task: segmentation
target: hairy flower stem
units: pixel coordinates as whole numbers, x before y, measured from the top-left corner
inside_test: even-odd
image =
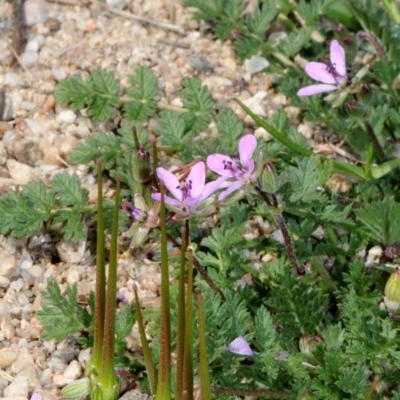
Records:
[[[142,349],[149,381],[150,388],[152,394],[155,394],[157,390],[157,376],[156,371],[147,340],[141,310],[136,285],[134,285],[133,290],[134,290],[136,313],[136,317],[138,324],[139,332],[141,341]]]
[[[208,366],[205,330],[204,316],[202,296],[201,292],[197,290],[197,298],[198,320],[199,348],[199,360],[200,378],[201,396],[202,400],[211,400],[210,381]]]
[[[373,381],[370,386],[367,392],[365,398],[364,396],[364,400],[370,400],[371,398],[374,394],[380,379],[379,376],[375,375]]]
[[[106,282],[105,271],[104,228],[103,205],[102,180],[102,161],[100,158],[97,162],[98,166],[98,189],[97,212],[97,226],[96,231],[97,235],[96,252],[96,283],[95,290],[96,294],[95,311],[94,336],[93,351],[91,361],[87,364],[87,369],[93,368],[99,373],[101,367],[104,326],[105,302],[105,294]],[[92,371],[87,370],[87,374]]]
[[[182,400],[183,386],[183,369],[184,353],[185,331],[185,283],[186,245],[187,241],[186,239],[187,231],[186,227],[181,227],[181,243],[180,266],[179,282],[178,301],[177,346],[176,352],[177,356],[176,367],[176,379],[175,400]]]
[[[138,152],[140,147],[139,140],[138,141],[137,131],[135,126],[132,127],[132,131],[135,147],[136,152]]]
[[[188,276],[186,300],[186,316],[185,320],[186,324],[185,331],[184,361],[183,376],[183,399],[188,400],[193,400],[193,384],[194,380],[193,375],[193,255],[192,250],[188,247]]]
[[[298,264],[297,258],[295,252],[294,245],[289,233],[286,223],[281,213],[277,214],[274,214],[275,219],[282,233],[284,239],[285,245],[289,259],[293,269],[295,270],[297,274],[302,275],[305,273],[304,268]],[[267,195],[260,187],[256,186],[255,189],[261,196],[267,205],[276,209],[277,211],[279,208],[279,204],[276,195],[271,193],[272,203]]]
[[[160,358],[158,384],[157,393],[155,399],[158,400],[170,400],[171,365],[171,338],[170,315],[170,303],[169,282],[168,259],[166,222],[165,193],[164,184],[160,181],[161,205],[160,213],[161,227],[161,307],[160,330]]]
[[[220,394],[238,396],[253,396],[266,398],[277,399],[289,399],[297,397],[296,393],[291,392],[287,391],[278,391],[263,389],[249,389],[235,388],[215,387],[211,387],[211,392],[216,394]]]
[[[198,260],[194,257],[193,258],[193,263],[196,270],[202,277],[213,291],[221,296],[222,300],[225,301],[226,299],[225,295],[223,293],[207,273],[205,269],[201,266]],[[178,247],[180,245],[179,244],[171,235],[167,234],[168,239],[174,246]]]
[[[375,150],[378,157],[381,162],[387,161],[387,158],[383,149],[378,139],[370,122],[366,120],[363,124],[368,135],[373,145]]]
[[[120,176],[116,177],[116,187],[111,238],[111,245],[107,288],[105,309],[104,326],[104,335],[101,372],[98,380],[98,384],[103,394],[104,400],[113,399],[115,394],[118,393],[118,379],[115,374],[114,369],[115,325],[116,303],[117,279],[117,265],[118,243],[118,221],[119,211],[120,189]]]

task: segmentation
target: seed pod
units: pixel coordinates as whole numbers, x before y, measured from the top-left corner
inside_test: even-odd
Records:
[[[400,269],[396,269],[396,270],[390,277],[386,284],[384,291],[385,296],[384,299],[385,304],[388,310],[393,311],[397,311],[400,307]]]
[[[150,178],[151,170],[150,157],[150,153],[144,149],[141,145],[139,150],[133,154],[132,161],[132,178],[137,182],[141,183],[145,183],[149,182]]]
[[[82,398],[86,397],[90,392],[90,383],[89,378],[84,378],[73,382],[64,387],[61,391],[62,395],[63,400],[70,400]]]
[[[266,192],[267,193],[274,193],[278,190],[280,185],[279,184],[278,178],[274,169],[272,165],[268,162],[266,162],[259,178],[259,184],[262,190]]]

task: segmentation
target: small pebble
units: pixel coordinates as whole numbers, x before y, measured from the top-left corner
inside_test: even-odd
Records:
[[[62,110],[57,117],[57,121],[61,123],[63,122],[66,123],[71,124],[75,122],[77,116],[76,115],[72,110]]]
[[[49,14],[49,6],[47,2],[43,0],[26,0],[24,6],[25,24],[30,27],[38,24],[42,24],[46,22],[48,18]]]
[[[28,351],[26,348],[23,348],[11,366],[11,371],[15,374],[19,373],[20,372],[25,368],[30,365],[34,365],[34,361],[32,356]]]
[[[0,250],[0,257],[1,261],[0,266],[0,276],[2,276],[7,275],[10,270],[16,265],[16,260],[14,256],[8,254],[7,252]]]
[[[5,397],[9,397],[13,399],[13,400],[18,397],[20,396],[26,399],[28,397],[29,385],[30,378],[26,376],[16,376],[9,386],[5,389],[3,393]]]
[[[11,365],[17,357],[18,354],[14,351],[10,349],[6,348],[2,348],[4,349],[0,349],[0,367],[5,367]]]
[[[81,366],[77,360],[73,360],[68,366],[65,370],[63,374],[67,382],[68,383],[72,382],[76,380],[81,376],[82,372]]]
[[[6,164],[10,175],[13,178],[22,183],[27,183],[32,180],[33,176],[33,172],[32,168],[25,164],[24,164],[12,159],[8,159]],[[1,266],[0,269],[1,271]]]
[[[4,317],[1,320],[0,324],[0,328],[3,334],[5,339],[8,340],[12,339],[15,335],[15,328],[9,319],[10,318]]]
[[[270,63],[264,58],[258,55],[254,55],[249,59],[245,60],[244,65],[245,68],[247,73],[254,74],[260,72],[269,67]]]
[[[20,55],[20,58],[25,67],[30,67],[34,65],[35,65],[38,60],[38,53],[36,52],[30,51],[26,51]]]

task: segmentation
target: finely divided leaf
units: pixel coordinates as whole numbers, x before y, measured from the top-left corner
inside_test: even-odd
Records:
[[[160,112],[160,117],[157,121],[158,125],[154,132],[161,136],[161,143],[166,146],[170,147],[176,151],[180,151],[187,143],[191,137],[190,135],[185,135],[185,123],[184,118],[179,114],[168,110]]]
[[[11,191],[0,198],[0,215],[2,222],[0,226],[0,232],[4,234],[11,230],[12,235],[16,237],[21,237],[34,234],[40,227],[43,222],[48,220],[52,209],[55,205],[55,195],[53,191],[46,188],[45,184],[41,182],[37,183],[32,182],[25,186],[23,190],[19,193]]]
[[[209,88],[206,86],[202,86],[201,80],[194,78],[186,78],[183,82],[184,89],[182,90],[182,94],[185,100],[184,102],[184,106],[188,111],[184,116],[186,128],[191,134],[199,133],[207,127],[211,121],[211,116],[214,104]]]
[[[89,192],[81,187],[81,183],[77,175],[70,175],[67,173],[62,173],[54,176],[52,180],[52,185],[54,190],[58,196],[58,201],[60,205],[65,206],[70,206],[78,208],[83,207],[87,204],[89,196]]]
[[[94,96],[91,103],[89,105],[89,112],[95,122],[99,122],[111,117],[113,115],[115,107],[118,107],[120,102],[118,94],[119,94],[119,80],[115,79],[114,73],[102,70],[97,70],[92,73],[91,78],[94,92]]]
[[[366,205],[361,209],[355,211],[358,218],[365,227],[372,239],[386,246],[400,241],[400,203],[395,202],[392,197],[381,201]]]
[[[67,287],[66,293],[62,294],[56,279],[49,279],[47,283],[47,289],[41,293],[44,300],[42,307],[36,314],[44,329],[41,340],[52,340],[61,341],[66,337],[80,332],[88,326],[83,323],[91,320],[86,310],[77,304],[77,286],[76,284],[71,287]],[[85,318],[81,318],[84,314]]]
[[[157,106],[156,102],[154,99],[158,92],[157,78],[153,70],[152,70],[147,67],[139,67],[129,78],[131,85],[126,91],[128,95],[131,99],[124,105],[125,116],[132,121],[145,121],[154,114]]]
[[[94,96],[92,82],[90,77],[87,77],[84,81],[81,76],[76,76],[60,82],[59,83],[55,92],[55,97],[57,102],[63,104],[69,104],[73,111],[79,110],[85,107],[89,104],[91,104],[93,96]]]

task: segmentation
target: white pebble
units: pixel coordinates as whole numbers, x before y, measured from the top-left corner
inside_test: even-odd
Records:
[[[4,390],[4,395],[5,397],[9,397],[14,399],[17,397],[21,396],[26,398],[28,397],[29,383],[29,377],[25,376],[16,376],[9,386],[5,389]]]
[[[273,139],[272,135],[263,128],[261,127],[260,127],[256,129],[254,133],[255,137],[261,137],[265,140],[264,141],[268,142]]]
[[[24,4],[24,8],[25,22],[27,26],[32,26],[38,24],[42,24],[46,22],[49,16],[49,7],[47,2],[43,0],[26,0]]]
[[[12,364],[15,359],[17,358],[17,354],[16,352],[12,350],[7,348],[4,348],[0,350],[0,367],[5,367]]]
[[[32,356],[27,349],[22,349],[20,353],[16,359],[12,364],[11,367],[11,371],[15,374],[19,373],[20,372],[25,368],[30,365],[34,365],[34,361]]]
[[[31,51],[27,51],[23,53],[20,56],[22,63],[27,67],[29,67],[35,65],[38,60],[38,53],[36,52]]]
[[[10,270],[15,267],[16,261],[15,257],[9,254],[3,250],[2,252],[0,249],[0,261],[1,259],[0,268],[0,276],[2,276],[7,275]]]
[[[66,79],[67,75],[67,74],[63,68],[62,67],[54,66],[53,68],[52,66],[52,71],[53,75],[57,81],[60,81]]]
[[[7,288],[9,286],[10,282],[10,280],[4,276],[1,276],[0,274],[0,288]]]
[[[63,374],[67,382],[68,383],[72,382],[76,380],[81,376],[82,372],[81,366],[77,360],[73,360],[68,366],[65,370]]]
[[[66,123],[71,124],[75,121],[77,116],[76,115],[72,110],[63,110],[65,111],[61,111],[59,115],[57,117],[57,121],[61,123],[63,122]]]
[[[18,292],[23,288],[24,284],[23,278],[22,280],[20,277],[20,279],[13,281],[10,284],[10,289],[12,289],[16,292]]]
[[[245,68],[248,73],[252,74],[263,71],[266,68],[271,64],[264,58],[258,55],[254,55],[249,59],[245,60],[244,65]]]
[[[7,166],[8,171],[11,177],[22,183],[27,183],[31,180],[33,176],[33,172],[32,168],[25,164],[24,164],[12,159],[8,159],[6,164]]]
[[[22,86],[23,84],[23,78],[21,74],[18,74],[13,72],[9,72],[4,75],[3,85],[12,88],[14,88],[18,86]]]
[[[31,275],[31,276],[35,278],[39,278],[43,273],[43,268],[39,265],[33,265],[30,269],[29,267],[29,272]]]
[[[68,273],[67,278],[67,282],[69,285],[73,285],[73,284],[78,282],[79,280],[79,272],[77,271],[72,271]]]
[[[32,40],[28,42],[25,48],[25,52],[38,52],[39,48],[39,43],[34,40]]]

